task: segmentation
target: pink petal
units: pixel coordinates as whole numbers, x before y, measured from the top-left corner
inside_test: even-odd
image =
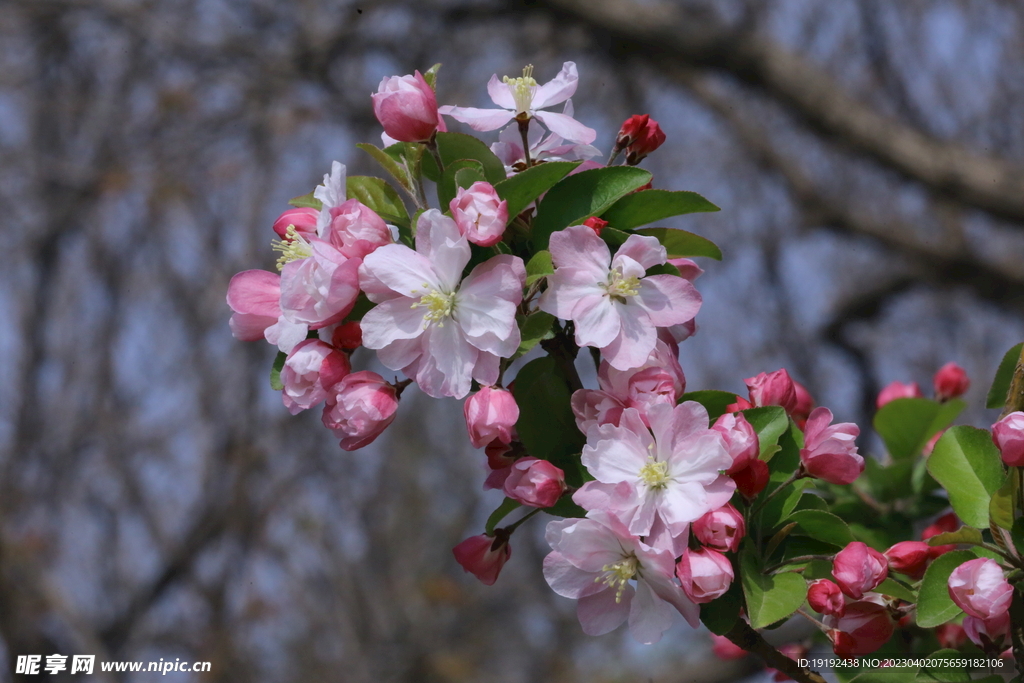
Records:
[[[627,619],[634,591],[632,586],[627,585],[622,593],[620,602],[616,602],[616,591],[608,589],[594,595],[587,596],[579,599],[577,611],[582,630],[588,635],[596,636],[605,634],[615,629]]]
[[[590,295],[579,300],[573,309],[571,317],[575,324],[575,338],[578,346],[591,346],[599,348],[606,346],[616,339],[620,335],[621,323],[618,311],[613,301],[607,295]]]
[[[554,233],[550,236],[549,247],[553,263],[556,268],[571,268],[591,276],[594,282],[604,282],[608,278],[611,260],[611,255],[607,244],[588,227],[579,224]]]
[[[422,359],[416,375],[416,382],[425,393],[434,398],[448,397],[463,398],[469,393],[473,369],[479,352],[466,341],[457,325],[450,323],[442,326],[436,324],[430,326],[426,334],[425,344],[426,354]]]
[[[563,267],[557,269],[554,274],[548,276],[548,287],[541,296],[538,303],[540,309],[564,320],[573,319],[574,315],[573,311],[582,299],[592,297],[602,299],[607,298],[605,289],[601,288],[591,273],[573,268]]]
[[[234,313],[229,320],[229,326],[234,337],[241,341],[257,341],[265,338],[265,330],[276,323],[279,318],[275,317],[241,313]]]
[[[631,303],[622,304],[615,301],[614,305],[621,321],[620,334],[607,346],[602,348],[602,355],[614,368],[622,370],[638,367],[644,363],[655,346],[657,339],[656,330],[645,310],[639,306]]]
[[[567,115],[544,111],[533,111],[532,115],[539,120],[552,132],[569,141],[584,144],[591,144],[596,138],[596,131],[586,126]]]
[[[502,109],[516,110],[516,104],[508,85],[503,82],[494,73],[488,82],[487,87],[488,93],[494,103]]]
[[[462,107],[446,106],[439,109],[440,114],[449,115],[459,121],[467,124],[475,130],[483,132],[495,130],[509,122],[515,115],[515,111],[509,111],[501,109],[485,109]]]
[[[533,109],[542,109],[565,101],[575,93],[578,83],[578,72],[574,62],[564,62],[562,69],[553,79],[541,85],[535,90],[532,102]],[[572,113],[570,108],[569,116]],[[514,104],[509,108],[514,108]]]
[[[692,284],[681,277],[670,275],[654,275],[641,279],[639,295],[633,300],[646,310],[651,321],[656,327],[664,327],[684,323],[694,318],[700,309],[702,297]]]
[[[664,264],[667,259],[667,252],[656,237],[635,234],[629,236],[625,242],[621,245],[616,253],[616,258],[624,256],[629,257],[641,264],[644,270],[648,269],[656,265]],[[613,259],[613,266],[616,264]]]
[[[401,370],[411,377],[415,375],[415,365],[423,352],[422,337],[408,339],[398,339],[377,350],[377,357],[384,366],[394,370]]]
[[[234,312],[269,317],[276,319],[281,315],[280,304],[280,275],[271,272],[260,270],[248,270],[235,274],[229,283],[227,294],[227,303]]]
[[[632,601],[629,616],[629,628],[634,639],[643,644],[650,644],[660,641],[665,630],[671,627],[673,610],[670,605],[657,596],[645,580],[639,580],[637,584],[636,593]]]
[[[663,600],[674,606],[689,624],[692,628],[697,628],[699,624],[700,608],[688,598],[679,586],[672,581],[670,577],[655,573],[645,574],[645,581],[649,583],[656,594]]]
[[[553,552],[546,556],[543,562],[543,574],[548,584],[555,593],[564,597],[575,599],[596,593],[606,588],[602,583],[595,581],[598,573],[584,571],[574,566],[559,553]]]
[[[426,294],[432,289],[443,289],[430,260],[426,257],[403,245],[391,244],[379,248],[364,258],[363,269],[385,285],[403,296],[417,299]]]
[[[461,234],[454,220],[435,209],[428,209],[418,218],[416,234],[416,251],[428,260],[444,292],[454,292],[461,280],[462,272],[472,255],[468,242]]]
[[[363,345],[371,349],[380,349],[399,339],[411,339],[421,336],[425,329],[424,316],[427,311],[424,307],[416,306],[416,299],[401,297],[381,303],[366,313],[361,321],[362,339]]]

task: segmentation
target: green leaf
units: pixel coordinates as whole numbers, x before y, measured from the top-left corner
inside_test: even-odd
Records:
[[[284,389],[284,386],[280,378],[280,374],[288,355],[279,351],[273,363],[270,375],[270,386],[275,391],[280,391]]]
[[[1015,520],[1011,530],[1011,539],[1018,553],[1024,556],[1024,516]]]
[[[711,632],[721,636],[727,633],[734,625],[739,617],[739,613],[742,606],[742,597],[738,582],[734,581],[727,592],[718,598],[700,606],[700,619]]]
[[[313,208],[317,210],[322,209],[322,202],[314,197],[315,190],[305,195],[292,198],[287,202],[291,205],[298,208]]]
[[[522,505],[516,500],[506,497],[500,505],[492,513],[488,518],[485,525],[485,534],[492,535],[498,523],[514,510]]]
[[[975,528],[966,525],[953,532],[945,532],[929,538],[927,542],[929,546],[935,546],[961,544],[980,545],[984,543],[982,532]]]
[[[846,523],[839,517],[828,512],[817,510],[800,510],[789,515],[788,519],[797,523],[806,535],[817,540],[832,544],[838,547],[843,547],[856,540]]]
[[[916,603],[917,597],[910,589],[891,578],[887,578],[873,590],[884,595],[895,597],[910,603]]]
[[[526,270],[527,276],[526,283],[527,287],[537,280],[554,272],[550,251],[542,250],[534,254],[526,265]]]
[[[714,390],[703,390],[685,393],[679,400],[680,403],[686,401],[695,401],[703,405],[708,412],[710,420],[714,421],[718,417],[726,412],[726,407],[737,402],[737,395],[729,392]]]
[[[374,177],[362,176],[349,176],[346,181],[346,185],[348,197],[356,199],[379,215],[384,220],[408,231],[410,224],[406,208],[396,190],[382,179]]]
[[[375,160],[401,185],[407,189],[412,187],[411,181],[408,173],[405,167],[398,162],[395,157],[371,144],[367,143],[357,143],[356,147],[366,152]],[[392,145],[389,149],[399,147],[399,145]]]
[[[987,397],[986,407],[991,409],[996,408],[1002,408],[1005,404],[1016,365],[1020,357],[1024,343],[1016,345],[1006,353],[1001,361]]]
[[[666,249],[669,258],[694,257],[708,257],[718,260],[722,260],[722,252],[716,244],[701,236],[683,230],[659,227],[637,230],[636,234],[656,237]]]
[[[876,430],[883,439],[890,454],[896,460],[916,456],[933,436],[952,423],[965,406],[964,402],[956,399],[944,403],[922,398],[900,398],[892,401],[883,406],[876,414],[873,423]]]
[[[470,135],[448,132],[440,132],[435,135],[439,155],[445,167],[460,159],[472,159],[481,163],[486,180],[493,185],[506,179],[504,167],[500,159],[493,154],[485,143]],[[435,182],[439,182],[440,174],[432,154],[424,154],[422,161],[422,169],[424,176]]]
[[[895,668],[891,667],[889,668],[866,671],[851,679],[850,683],[919,683],[921,679],[914,676],[919,669],[917,667],[907,668]]]
[[[565,471],[569,485],[578,486],[583,482],[568,481],[578,470],[576,463],[585,441],[584,435],[578,430],[570,405],[571,391],[554,358],[547,356],[529,362],[518,372],[513,389],[513,394],[520,409],[520,416],[515,427],[528,454],[534,457],[550,461]]]
[[[623,197],[616,202],[600,216],[615,228],[626,230],[674,216],[697,212],[717,212],[720,208],[694,192],[648,189]]]
[[[586,516],[587,511],[575,503],[569,495],[563,495],[552,507],[542,509],[545,513],[564,518],[581,518]]]
[[[769,576],[763,575],[757,559],[749,544],[740,555],[741,582],[745,598],[747,613],[751,626],[756,629],[765,627],[788,617],[803,605],[807,591],[807,585],[802,576],[794,572],[785,572]]]
[[[751,424],[758,436],[761,458],[767,460],[764,456],[768,450],[776,445],[780,437],[789,426],[789,421],[784,409],[779,406],[764,406],[766,407],[753,408],[741,411],[747,421]],[[730,402],[735,402],[735,398]]]
[[[436,81],[438,72],[442,65],[442,63],[436,63],[422,74],[424,79],[431,88],[431,89],[436,90]]]
[[[619,199],[649,182],[652,176],[650,172],[635,167],[615,166],[585,171],[565,178],[553,186],[539,203],[532,231],[532,239],[535,249],[546,249],[551,233],[582,221],[588,217],[599,215]]]
[[[946,553],[932,561],[925,573],[918,593],[917,619],[918,625],[923,628],[931,628],[946,623],[961,613],[961,609],[950,598],[947,584],[949,576],[959,566],[965,562],[977,558],[974,553],[964,550],[959,550]]]
[[[866,486],[880,502],[888,502],[907,497],[912,493],[912,476],[916,461],[912,459],[906,459],[898,460],[886,467],[881,464],[874,458],[865,458],[865,469],[863,476],[854,486]]]
[[[483,165],[478,161],[473,159],[460,159],[446,165],[443,175],[437,185],[437,192],[439,203],[443,211],[447,211],[450,203],[456,196],[458,187],[457,176],[460,172],[468,171],[471,176],[463,176],[475,178],[472,182],[484,179]]]
[[[929,668],[922,668],[921,673],[924,678],[941,683],[965,683],[971,680],[970,675],[958,662],[964,658],[963,653],[952,649],[941,649],[927,656],[928,660],[955,660],[950,663]]]
[[[530,168],[494,185],[495,189],[500,197],[508,202],[508,219],[510,223],[523,211],[542,194],[547,191],[582,162],[547,162]]]
[[[1014,522],[1015,501],[1018,494],[1018,481],[1016,476],[1008,476],[1005,482],[993,496],[989,507],[990,518],[993,523],[1004,529],[1011,529]]]
[[[552,328],[556,318],[552,315],[542,311],[537,311],[528,315],[520,326],[521,340],[516,356],[522,356],[531,350],[542,340],[551,336]]]
[[[964,523],[980,529],[989,528],[989,509],[992,496],[1004,484],[1005,476],[1000,455],[988,431],[966,426],[958,426],[949,429],[939,440],[928,460],[928,472],[947,490],[952,508]]]

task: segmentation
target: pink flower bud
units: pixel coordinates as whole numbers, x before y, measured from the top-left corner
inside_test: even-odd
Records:
[[[757,407],[776,405],[782,406],[786,412],[791,414],[797,406],[799,401],[794,383],[785,368],[771,373],[761,373],[755,377],[744,379],[748,389],[751,403]]]
[[[341,439],[340,445],[343,450],[352,451],[371,443],[391,424],[395,417],[398,405],[398,397],[396,389],[379,375],[369,371],[360,371],[348,375],[332,388],[328,396],[322,419],[325,426]]]
[[[825,624],[830,627],[828,634],[833,643],[834,653],[845,657],[872,653],[884,645],[891,637],[894,631],[894,624],[888,609],[884,605],[865,600],[848,604],[842,617],[826,617]]]
[[[297,233],[305,235],[315,235],[319,211],[310,207],[301,207],[299,208],[292,208],[285,211],[276,219],[273,225],[273,229],[283,240],[286,236],[288,227],[293,225]]]
[[[1002,569],[994,560],[987,558],[979,558],[964,563],[955,569],[948,579],[948,588],[950,596],[955,603],[969,615],[981,619],[992,619],[1001,615],[1008,610],[1014,590],[1006,580]]]
[[[726,637],[713,634],[711,634],[712,644],[712,652],[720,659],[727,661],[741,659],[748,655],[747,651],[735,644]]]
[[[351,372],[348,355],[317,339],[307,339],[296,345],[289,354],[280,373],[280,380],[284,387],[282,394],[283,403],[293,416],[318,404],[327,398],[329,390]]]
[[[485,481],[484,490],[503,489],[505,483],[517,458],[511,445],[504,443],[497,438],[486,445],[485,452],[488,466],[491,471]]]
[[[1010,466],[1024,466],[1024,412],[1016,411],[1003,418],[992,426],[992,437],[995,444],[999,449],[1004,463]]]
[[[511,556],[511,548],[508,542],[508,534],[499,530],[494,536],[480,535],[471,537],[466,539],[453,548],[453,553],[457,562],[463,567],[465,571],[473,574],[485,585],[494,585],[502,568]]]
[[[927,543],[920,541],[904,541],[895,544],[884,553],[888,561],[889,569],[906,575],[916,580],[921,578],[931,557],[930,548]]]
[[[548,508],[555,504],[566,489],[563,471],[549,462],[535,458],[529,457],[517,460],[513,465],[503,485],[506,496],[528,506],[540,508]]]
[[[819,407],[812,411],[805,426],[805,447],[800,451],[801,463],[808,474],[834,484],[849,484],[856,480],[865,468],[863,457],[859,455],[855,441],[860,429],[854,423],[839,423],[831,425],[833,415],[827,408]]]
[[[884,555],[861,542],[852,542],[836,555],[833,564],[833,575],[838,585],[844,594],[859,601],[866,592],[873,590],[888,576],[888,564]]]
[[[361,326],[358,321],[349,321],[339,324],[332,333],[332,343],[335,347],[350,351],[362,346],[362,337]]]
[[[591,228],[599,237],[604,227],[608,226],[608,222],[597,217],[590,217],[584,221],[583,225]]]
[[[759,459],[759,441],[756,432],[743,415],[739,413],[725,413],[716,420],[712,428],[722,435],[727,450],[733,459],[733,464],[725,473],[732,475],[747,467],[753,461]]]
[[[736,402],[726,406],[726,413],[735,413],[755,407],[754,405],[747,400],[739,396],[736,397]]]
[[[470,242],[484,247],[493,246],[501,240],[508,218],[507,201],[501,199],[491,184],[481,181],[472,184],[468,189],[459,188],[455,197],[448,206],[461,234],[465,235]]]
[[[254,341],[264,339],[265,329],[276,324],[281,315],[280,300],[281,295],[280,278],[278,274],[260,270],[248,270],[235,274],[229,283],[226,300],[233,313],[228,324],[234,337],[242,341]]]
[[[815,401],[807,389],[801,384],[794,380],[793,383],[797,399],[796,404],[791,414],[798,425],[802,430],[814,407]]]
[[[964,628],[961,625],[951,622],[941,625],[935,628],[935,635],[941,647],[948,649],[958,649],[964,644],[967,639],[967,635]]]
[[[824,615],[839,617],[843,616],[845,608],[845,598],[838,585],[827,579],[820,579],[811,583],[808,589],[807,598],[808,604],[816,611]]]
[[[969,615],[964,617],[962,630],[968,638],[987,653],[993,653],[1000,652],[1009,645],[1010,635],[1010,613],[1006,611],[990,619],[980,619]]]
[[[509,444],[512,440],[512,430],[519,417],[519,409],[511,393],[504,388],[483,386],[481,390],[468,398],[464,405],[464,414],[471,443],[476,448],[482,447],[496,439]]]
[[[970,381],[965,370],[953,362],[949,362],[940,368],[934,375],[933,380],[937,400],[943,401],[958,397],[964,394],[970,386]]]
[[[767,463],[759,459],[754,459],[744,468],[730,475],[736,484],[737,488],[746,498],[751,499],[755,497],[766,487],[770,477],[770,472]]]
[[[736,551],[742,539],[745,535],[745,521],[743,515],[730,503],[722,507],[706,513],[693,524],[692,530],[695,538],[704,545],[719,551]]]
[[[876,401],[876,405],[879,409],[886,404],[896,399],[903,398],[921,398],[923,395],[918,384],[915,381],[908,384],[897,381],[893,381],[879,392]]]
[[[921,536],[922,540],[926,541],[935,536],[944,533],[950,533],[956,531],[960,526],[959,521],[954,512],[949,512],[938,518],[934,523],[923,530]],[[956,548],[955,543],[950,545],[934,546],[929,546],[929,550],[930,554],[933,559]]]
[[[734,578],[734,573],[730,560],[717,551],[705,548],[694,550],[687,548],[676,566],[676,573],[686,594],[694,603],[701,604],[709,602],[726,593]]]
[[[362,258],[378,248],[394,241],[390,230],[382,218],[356,199],[351,199],[330,209],[331,220],[328,231],[324,238],[334,246],[347,258]]]
[[[428,140],[439,128],[440,120],[435,92],[417,70],[413,75],[387,77],[382,80],[376,94],[372,95],[374,113],[387,135],[394,140],[405,142],[415,142]]]

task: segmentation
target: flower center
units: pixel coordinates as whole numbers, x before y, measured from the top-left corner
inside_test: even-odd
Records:
[[[279,271],[283,270],[284,265],[292,261],[305,259],[312,256],[312,250],[309,244],[305,240],[297,231],[294,225],[288,225],[284,240],[272,240],[271,245],[273,250],[282,253],[276,264]]]
[[[511,78],[507,76],[503,77],[503,82],[509,87],[517,108],[517,112],[522,113],[528,112],[531,108],[534,90],[537,86],[536,80],[532,77],[533,69],[533,65],[527,65],[523,70],[523,77]]]
[[[619,603],[625,588],[629,581],[635,577],[638,572],[639,563],[635,555],[631,554],[617,562],[603,566],[601,571],[606,573],[602,576],[595,577],[595,582],[601,582],[610,587],[616,590],[615,601]]]
[[[656,461],[650,456],[647,462],[641,469],[639,473],[639,477],[649,488],[656,489],[665,488],[670,480],[668,468],[668,463],[663,461]]]
[[[609,296],[624,302],[625,298],[638,295],[640,283],[640,278],[633,276],[625,277],[619,269],[611,270],[610,281],[603,285]]]
[[[428,308],[428,312],[424,316],[425,325],[430,322],[437,322],[439,327],[443,327],[444,319],[451,317],[455,306],[456,294],[454,293],[446,294],[436,289],[431,289],[428,293],[422,296],[419,301],[411,306],[411,308],[417,308],[424,305]],[[423,287],[429,287],[425,283]]]

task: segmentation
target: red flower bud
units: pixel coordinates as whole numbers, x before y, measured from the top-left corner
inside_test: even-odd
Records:
[[[970,386],[970,381],[965,370],[953,362],[949,362],[937,371],[933,379],[936,396],[938,400],[943,401],[958,397],[964,394]]]
[[[736,484],[737,488],[743,495],[749,499],[753,498],[764,489],[769,480],[770,474],[767,463],[759,459],[750,461],[749,465],[741,470],[730,475]]]
[[[928,561],[931,557],[930,548],[927,543],[920,541],[904,541],[896,544],[883,553],[888,561],[889,569],[906,575],[916,580],[922,577]]]
[[[599,237],[604,227],[608,226],[608,222],[598,217],[591,217],[584,221],[583,225],[591,228]]]

